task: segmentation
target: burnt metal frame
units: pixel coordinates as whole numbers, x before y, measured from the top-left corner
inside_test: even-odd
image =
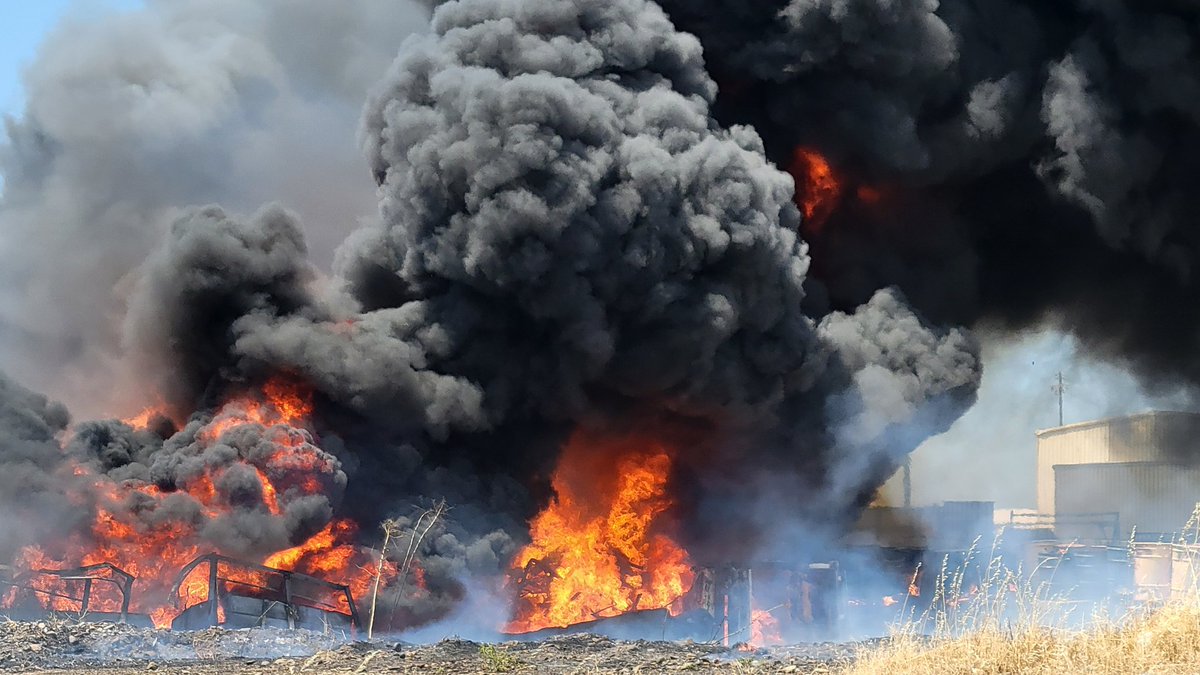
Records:
[[[131,599],[131,592],[134,576],[110,563],[105,562],[66,570],[31,570],[18,575],[10,580],[0,580],[0,584],[31,591],[36,594],[53,598],[63,598],[80,603],[80,616],[86,615],[89,610],[93,582],[99,581],[113,584],[120,591],[122,599],[120,613],[121,622],[127,621]],[[29,585],[28,580],[37,575],[56,576],[66,581],[84,581],[84,588],[82,598],[52,591],[44,591]],[[96,572],[108,571],[112,577],[99,576]]]
[[[223,579],[218,575],[219,564],[224,563],[234,567],[282,577],[283,603],[287,606],[289,627],[293,627],[293,615],[291,608],[296,605],[310,607],[318,610],[346,615],[342,611],[315,598],[294,594],[290,586],[293,579],[328,588],[334,592],[343,594],[346,599],[352,625],[356,628],[361,628],[360,618],[349,586],[335,583],[308,575],[247,562],[214,553],[209,553],[196,558],[181,569],[172,588],[170,596],[178,608],[182,603],[181,586],[192,571],[204,564],[209,564],[208,586],[209,620],[213,626],[218,625],[218,582],[223,581],[263,590],[274,590],[235,579]],[[309,603],[297,603],[296,599],[309,601]]]

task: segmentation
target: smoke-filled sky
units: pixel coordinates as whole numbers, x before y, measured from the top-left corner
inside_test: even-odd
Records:
[[[996,340],[981,332],[985,368],[978,403],[945,434],[926,442],[914,455],[914,490],[917,501],[952,499],[994,499],[1004,505],[1019,506],[1032,502],[1033,430],[1054,425],[1057,413],[1052,386],[1055,372],[1063,371],[1067,379],[1066,412],[1067,422],[1158,407],[1186,407],[1186,396],[1172,392],[1144,393],[1128,373],[1091,357],[1070,338],[1050,330]],[[280,97],[280,105],[260,107],[275,114],[302,109],[304,117],[273,119],[273,135],[254,120],[238,119],[209,100],[197,119],[182,119],[178,128],[147,131],[176,134],[216,127],[248,148],[244,156],[232,158],[233,172],[267,172],[269,167],[255,163],[255,156],[290,161],[292,170],[280,172],[276,180],[254,181],[255,190],[246,194],[226,185],[198,185],[195,200],[215,199],[249,211],[263,201],[280,200],[303,216],[314,263],[325,272],[331,268],[333,249],[355,225],[354,220],[374,210],[368,171],[352,139],[365,90],[379,77],[391,54],[359,53],[346,61],[340,73],[313,72],[308,83],[294,74],[304,70],[303,49],[283,64],[256,63],[252,43],[242,52],[200,52],[180,57],[212,62],[238,54],[240,71],[233,74],[251,81],[258,77]],[[52,30],[57,21],[115,21],[106,12],[137,7],[137,0],[99,0],[92,2],[11,3],[5,10],[5,33],[0,41],[0,100],[5,115],[20,119],[29,96],[20,83],[22,71],[33,63],[40,43],[47,50],[62,49],[64,37]],[[69,400],[78,414],[121,413],[125,410],[89,410],[79,402],[88,396],[88,377],[39,377],[37,373],[23,372],[17,356],[7,355],[0,365],[54,396]],[[79,332],[80,326],[49,324],[28,326],[0,326],[4,341],[61,329],[69,337]],[[53,124],[71,126],[72,119],[48,115],[46,105],[71,105],[70,92],[42,91],[32,104]],[[322,97],[318,105],[290,106],[289,101],[306,99],[307,91],[330,91],[328,77],[344,78],[344,97]],[[391,16],[409,32],[420,31],[424,16],[412,10]],[[88,259],[64,252],[67,274],[92,274]],[[44,77],[70,65],[44,52],[38,63]],[[63,52],[79,56],[106,53],[107,45],[83,43]],[[318,49],[331,47],[310,35],[292,35],[289,39]],[[355,30],[371,30],[350,20],[335,28],[352,37]],[[252,33],[251,21],[238,25],[231,10],[226,19]],[[129,168],[152,177],[155,165]],[[171,42],[166,40],[156,58],[170,55]],[[168,205],[189,195],[172,194],[161,202]],[[180,182],[164,181],[160,188],[177,191]],[[159,204],[151,200],[130,209],[158,208]],[[212,176],[211,167],[198,167],[196,176]],[[98,110],[97,124],[114,122]],[[70,321],[66,314],[53,316],[48,321]],[[42,289],[31,289],[35,303]],[[257,36],[270,45],[274,36]],[[379,40],[362,40],[363,44],[381,44]],[[118,135],[129,130],[118,128],[109,131]],[[81,321],[96,319],[84,312]],[[289,148],[289,139],[303,139]],[[995,481],[997,474],[1012,480]],[[273,72],[280,66],[291,73]],[[118,285],[121,279],[103,279]],[[0,354],[10,353],[0,344]]]

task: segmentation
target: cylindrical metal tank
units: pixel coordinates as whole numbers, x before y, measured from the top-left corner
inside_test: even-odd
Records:
[[[1133,578],[1137,600],[1143,602],[1163,602],[1170,597],[1173,586],[1172,564],[1173,560],[1173,546],[1168,543],[1146,543],[1134,545],[1132,550]]]
[[[1062,545],[1053,540],[1029,541],[1025,550],[1025,555],[1022,563],[1024,567],[1023,572],[1036,584],[1052,578],[1062,558]]]
[[[1182,544],[1173,547],[1170,594],[1172,599],[1179,600],[1186,599],[1193,600],[1200,596],[1200,578],[1196,575],[1200,574],[1200,547],[1193,544]]]

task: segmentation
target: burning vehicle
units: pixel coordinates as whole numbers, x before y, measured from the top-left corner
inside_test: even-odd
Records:
[[[109,563],[101,563],[70,570],[23,570],[5,569],[4,577],[0,578],[0,586],[5,589],[2,597],[6,616],[16,619],[40,619],[50,613],[61,613],[76,619],[96,621],[116,621],[150,626],[149,615],[130,614],[130,607],[133,576]]]
[[[219,626],[229,628],[272,627],[340,631],[347,635],[362,624],[349,586],[333,584],[311,576],[264,566],[247,564],[214,554],[198,557],[183,568],[172,591],[172,598],[181,610],[170,626],[178,631]]]
[[[350,588],[307,575],[238,561],[212,553],[196,558],[181,569],[168,599],[177,612],[168,627],[177,630],[193,630],[211,627],[239,628],[268,627],[339,631],[348,636],[362,625]],[[130,612],[135,577],[107,562],[69,570],[10,571],[8,578],[0,579],[0,586],[6,587],[0,612],[9,619],[36,620],[59,615],[78,621],[120,622],[143,627],[155,626],[151,614]],[[157,608],[153,618],[161,621],[163,608]]]

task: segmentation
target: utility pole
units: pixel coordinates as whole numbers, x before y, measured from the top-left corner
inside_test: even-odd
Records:
[[[1056,384],[1051,388],[1057,396],[1058,404],[1058,422],[1060,427],[1064,425],[1063,406],[1063,397],[1065,389],[1065,385],[1062,372],[1060,371],[1057,373]]]

